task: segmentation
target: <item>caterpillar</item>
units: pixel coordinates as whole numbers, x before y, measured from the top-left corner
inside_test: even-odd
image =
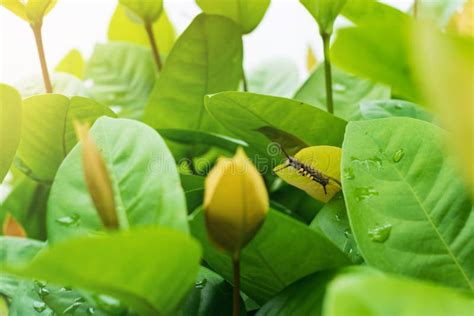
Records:
[[[287,158],[287,164],[273,172],[277,172],[290,167],[294,168],[299,174],[310,179],[310,180],[314,181],[322,186],[325,194],[327,195],[327,191],[326,187],[330,182],[331,180],[341,186],[341,183],[337,180],[331,177],[326,175],[319,171],[297,160],[295,157],[291,156],[280,146],[280,147]]]

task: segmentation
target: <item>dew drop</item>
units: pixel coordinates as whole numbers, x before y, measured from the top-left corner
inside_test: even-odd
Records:
[[[393,160],[393,161],[397,163],[398,162],[404,157],[405,153],[403,149],[401,149],[397,150],[394,154],[392,158]]]
[[[351,233],[349,229],[347,229],[344,231],[344,235],[348,240],[351,236]]]
[[[205,277],[204,279],[198,282],[196,282],[195,287],[197,289],[203,289],[207,283],[207,279]]]
[[[339,83],[335,83],[334,85],[333,83],[333,90],[336,92],[342,92],[346,91],[347,87],[346,86]]]
[[[372,196],[376,195],[380,195],[379,194],[373,187],[368,186],[366,187],[359,187],[355,188],[354,193],[356,198],[359,202],[369,198]]]
[[[55,221],[61,225],[67,227],[75,227],[79,224],[80,216],[76,213],[75,213],[70,216],[64,216],[56,219]]]
[[[95,313],[95,308],[91,306],[92,307],[88,307],[86,311],[87,314],[90,315],[94,315]]]
[[[336,221],[340,222],[338,221],[341,221],[341,218],[339,214],[337,214],[335,215]]]
[[[41,297],[45,297],[49,295],[50,293],[50,292],[47,288],[43,287],[40,287],[38,291],[38,295]]]
[[[81,302],[76,302],[72,304],[65,309],[64,308],[63,314],[66,315],[73,315],[74,313],[82,304]]]
[[[47,282],[38,280],[35,280],[34,283],[38,288],[43,288],[47,286]]]
[[[389,238],[392,226],[391,224],[385,224],[385,225],[374,227],[376,228],[370,229],[368,230],[368,234],[371,241],[383,243],[384,242]]]
[[[38,301],[34,301],[33,304],[33,308],[36,312],[40,313],[44,311],[46,308],[46,304],[43,302]]]
[[[397,102],[394,106],[395,109],[400,110],[403,108],[402,104],[398,103]]]

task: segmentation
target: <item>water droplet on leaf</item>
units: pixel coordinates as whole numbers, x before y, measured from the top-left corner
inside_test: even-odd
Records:
[[[42,281],[38,280],[35,280],[34,283],[38,288],[42,288],[46,287],[47,283],[47,282]]]
[[[384,225],[375,227],[375,228],[369,230],[368,233],[370,239],[375,242],[379,242],[383,243],[384,242],[389,238],[392,226],[391,224],[386,224]]]
[[[379,195],[379,193],[372,187],[368,186],[366,187],[359,187],[355,188],[354,193],[356,198],[359,202],[366,199],[370,198],[370,197],[375,195]]]
[[[354,171],[352,167],[347,167],[349,168],[344,168],[344,178],[348,180],[353,180],[355,178]]]
[[[44,311],[46,308],[46,304],[43,302],[38,301],[34,301],[33,304],[33,308],[36,312],[40,313]]]
[[[57,219],[55,221],[61,225],[68,227],[74,227],[78,225],[79,224],[80,216],[77,214],[75,213],[70,216],[64,216]]]
[[[334,85],[333,83],[333,90],[336,92],[341,92],[346,91],[347,87],[346,86],[339,83],[335,83]]]
[[[207,279],[205,277],[204,279],[198,282],[196,282],[195,287],[197,289],[203,289],[207,283]]]
[[[393,158],[392,158],[394,162],[398,162],[403,158],[405,153],[403,149],[400,149],[398,150],[394,153]]]
[[[38,295],[41,297],[44,297],[49,295],[50,293],[50,291],[46,288],[44,287],[40,287],[38,291]]]
[[[92,307],[88,307],[86,311],[88,315],[94,315],[95,313],[95,308],[91,306]]]
[[[82,304],[81,302],[76,302],[72,304],[65,309],[64,308],[63,314],[66,315],[73,315],[74,313]]]

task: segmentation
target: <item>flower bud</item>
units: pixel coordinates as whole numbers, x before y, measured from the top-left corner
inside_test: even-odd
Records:
[[[243,150],[239,148],[236,154],[232,159],[222,157],[206,178],[204,204],[206,225],[209,238],[216,246],[233,255],[239,252],[255,235],[263,223],[269,208],[269,199],[263,179],[257,170],[250,161]]]
[[[110,229],[115,229],[119,227],[114,197],[114,193],[112,183],[109,176],[106,165],[95,143],[89,134],[89,126],[85,124],[84,125],[74,122],[75,129],[82,146],[82,160],[85,180],[93,202],[104,226]]]

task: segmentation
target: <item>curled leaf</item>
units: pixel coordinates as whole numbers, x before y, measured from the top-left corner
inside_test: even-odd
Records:
[[[56,4],[57,0],[29,0],[25,1],[15,0],[1,0],[0,4],[24,20],[28,22],[32,25],[41,25],[43,19]]]
[[[76,121],[74,123],[75,129],[82,146],[82,160],[85,180],[93,202],[104,226],[110,229],[115,229],[119,227],[119,225],[114,197],[114,193],[112,183],[104,161],[95,143],[89,135],[89,126],[86,124],[81,124]]]
[[[209,237],[217,247],[222,249],[234,255],[251,240],[261,227],[269,209],[269,199],[263,179],[246,155],[243,149],[239,148],[236,154],[232,159],[222,157],[206,178],[205,185],[204,205],[207,231]]]
[[[134,21],[137,18],[142,21],[146,24],[155,22],[159,17],[162,11],[163,7],[162,0],[152,0],[154,1],[146,0],[119,0],[119,2],[129,10],[129,14],[133,14],[130,16]],[[136,17],[132,16],[136,14]]]
[[[340,177],[341,150],[339,147],[327,146],[312,146],[300,150],[294,157],[290,156],[285,162],[277,166],[273,169],[276,174],[288,183],[303,190],[317,200],[327,203],[335,194],[341,190]]]
[[[21,224],[17,222],[15,218],[9,213],[8,212],[4,218],[4,219],[2,227],[2,232],[4,236],[10,236],[24,238],[27,236],[25,230]]]

